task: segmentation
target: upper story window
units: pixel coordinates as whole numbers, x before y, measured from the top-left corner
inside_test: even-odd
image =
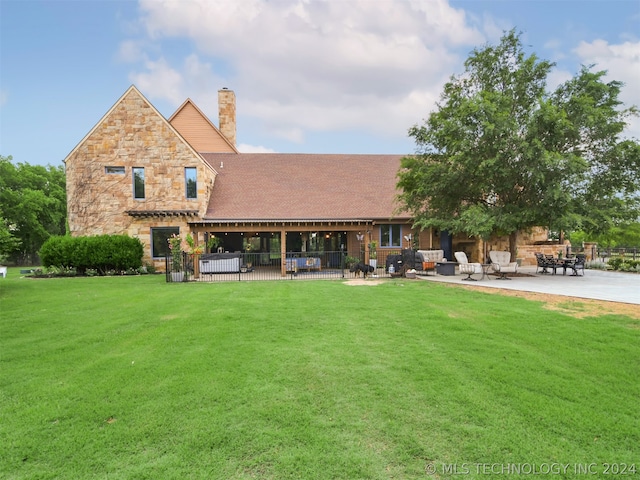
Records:
[[[380,247],[401,247],[401,225],[395,224],[380,225],[381,231],[381,238]]]
[[[133,183],[134,199],[145,199],[145,173],[143,167],[133,167]]]
[[[108,174],[125,174],[125,167],[123,166],[105,166],[105,173]]]
[[[194,167],[185,167],[185,177],[186,199],[197,199],[197,169]]]

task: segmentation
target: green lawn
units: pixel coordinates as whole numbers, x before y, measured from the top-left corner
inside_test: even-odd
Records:
[[[0,478],[219,479],[270,478],[333,479],[454,478],[453,467],[466,478],[499,478],[496,468],[523,470],[507,478],[531,478],[530,469],[566,468],[566,473],[547,478],[585,478],[574,470],[585,467],[601,475],[608,464],[640,468],[640,321],[616,315],[579,319],[544,309],[540,303],[420,281],[392,280],[378,286],[349,286],[339,281],[299,281],[198,284],[166,284],[163,276],[49,279],[20,278],[19,269],[10,269],[9,278],[0,279]]]

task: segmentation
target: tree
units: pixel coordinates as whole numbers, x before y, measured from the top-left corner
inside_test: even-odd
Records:
[[[23,163],[14,164],[11,156],[6,157],[0,156],[0,206],[5,227],[16,241],[7,244],[4,253],[17,263],[31,262],[35,260],[39,249],[49,236],[65,234],[66,228],[66,182],[63,167],[31,165]]]
[[[2,216],[2,212],[0,209],[0,264],[6,260],[12,252],[18,249],[20,245],[20,241],[12,234],[11,229],[7,222]]]
[[[508,235],[512,260],[515,254],[518,231],[537,226],[561,229],[583,225],[598,215],[613,219],[621,213],[624,218],[633,204],[631,192],[638,189],[639,146],[632,141],[620,142],[619,137],[626,124],[625,119],[636,113],[635,108],[621,109],[618,97],[621,86],[620,82],[602,83],[605,72],[594,73],[587,67],[551,94],[546,93],[546,79],[555,64],[524,53],[519,34],[512,30],[503,36],[499,45],[475,49],[465,63],[465,73],[451,78],[445,86],[437,110],[431,113],[425,123],[409,130],[417,145],[416,155],[402,159],[398,182],[400,207],[411,213],[417,227],[429,227],[486,238],[492,234]],[[589,208],[595,198],[601,203],[595,213]],[[622,203],[625,211],[616,210]]]

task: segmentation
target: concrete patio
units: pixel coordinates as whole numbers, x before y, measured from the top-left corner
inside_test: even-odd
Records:
[[[433,275],[417,277],[423,280],[428,281],[453,283],[503,289],[525,291],[574,297],[634,304],[640,305],[640,274],[586,269],[584,276],[562,275],[561,269],[557,275],[549,274],[536,274],[536,267],[520,267],[518,272],[529,276],[515,276],[510,280],[497,280],[496,276],[490,275],[481,280],[479,274],[472,276],[479,281],[463,281],[466,275],[457,274],[453,276]]]

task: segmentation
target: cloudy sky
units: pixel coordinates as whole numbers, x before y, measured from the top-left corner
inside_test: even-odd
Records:
[[[622,101],[640,106],[640,0],[167,0],[0,0],[0,156],[12,155],[16,162],[58,165],[132,83],[168,118],[185,99],[190,97],[217,126],[217,90],[226,87],[235,91],[237,99],[238,144],[241,151],[328,153],[412,153],[415,147],[406,130],[428,116],[440,95],[444,82],[453,74],[462,73],[464,61],[473,48],[498,41],[504,30],[520,30],[527,51],[558,63],[549,79],[550,88],[576,74],[583,64],[609,71],[608,78],[625,82]],[[634,120],[627,133],[640,139],[640,120]]]

